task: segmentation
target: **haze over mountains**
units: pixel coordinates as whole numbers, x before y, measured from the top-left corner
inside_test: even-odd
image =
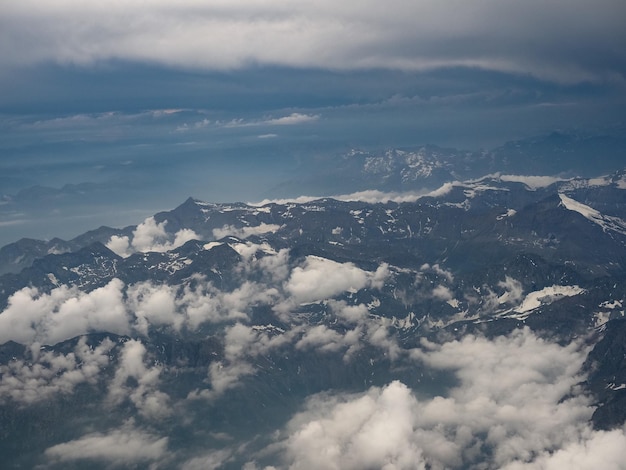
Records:
[[[315,468],[547,468],[583,461],[581,468],[621,468],[626,440],[626,365],[624,361],[626,282],[626,168],[595,178],[514,175],[503,172],[464,181],[448,181],[433,191],[387,191],[461,174],[472,157],[491,171],[492,155],[459,154],[427,146],[419,150],[346,154],[336,173],[361,177],[372,190],[331,198],[304,198],[249,204],[204,202],[190,198],[173,210],[158,213],[139,224],[120,229],[101,227],[71,240],[21,241],[0,250],[0,293],[1,420],[5,425],[0,445],[7,467],[83,468]]]
[[[624,469],[626,442],[626,127],[626,4],[622,1],[533,0],[418,1],[150,0],[91,2],[21,0],[0,2],[0,467],[11,469],[228,469],[261,470]]]
[[[190,159],[188,168],[175,170],[127,162],[114,173],[95,181],[49,187],[44,178],[36,187],[23,182],[11,193],[7,184],[0,206],[1,246],[21,238],[70,238],[101,224],[116,226],[133,224],[165,207],[174,206],[190,195],[215,202],[256,201],[305,195],[316,196],[333,196],[372,189],[387,191],[411,191],[428,192],[450,181],[478,178],[491,173],[552,176],[565,178],[575,176],[591,177],[611,172],[621,167],[626,134],[618,129],[602,133],[554,132],[508,143],[490,150],[474,151],[428,145],[401,148],[363,149],[318,149],[314,146],[307,150],[288,145],[266,163],[258,155],[259,149],[241,149],[229,159],[207,161],[184,155],[185,160]],[[293,155],[301,155],[299,162]],[[5,175],[19,172],[15,169]]]

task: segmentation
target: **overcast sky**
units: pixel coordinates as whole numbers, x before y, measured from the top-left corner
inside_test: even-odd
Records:
[[[474,149],[488,148],[510,140],[562,129],[600,129],[622,125],[626,96],[626,6],[622,0],[555,0],[550,2],[501,0],[451,1],[289,1],[285,0],[147,1],[25,1],[0,3],[0,193],[8,195],[35,184],[56,187],[87,182],[128,187],[160,189],[150,208],[143,204],[143,212],[175,205],[189,195],[212,200],[257,199],[287,169],[310,155],[355,147],[394,147],[428,143]]]

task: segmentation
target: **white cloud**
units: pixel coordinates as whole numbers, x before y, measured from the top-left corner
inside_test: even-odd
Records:
[[[442,285],[438,285],[433,289],[432,294],[434,298],[444,301],[447,301],[453,299],[454,297],[451,291],[448,287]]]
[[[304,264],[293,269],[289,278],[285,285],[285,289],[292,295],[291,299],[297,303],[303,303],[328,299],[346,291],[356,291],[369,286],[380,288],[388,274],[387,265],[381,265],[375,273],[362,270],[351,263],[340,263],[324,258],[309,255],[305,260]]]
[[[146,336],[148,335],[148,329],[150,325],[157,327],[164,325],[171,326],[174,330],[179,331],[185,319],[185,317],[177,312],[177,307],[175,303],[176,295],[176,288],[166,284],[157,286],[147,282],[131,285],[127,290],[127,304],[130,311],[132,311],[136,319],[134,327],[137,331]]]
[[[297,113],[293,113],[283,117],[270,119],[264,122],[265,124],[272,125],[295,125],[305,123],[313,122],[319,119],[320,115],[316,115]]]
[[[250,306],[258,303],[271,302],[277,294],[275,290],[259,284],[249,282],[245,282],[232,291],[223,291],[206,282],[199,281],[194,287],[185,286],[181,297],[176,299],[177,311],[185,315],[185,324],[189,329],[194,330],[204,323],[217,323],[248,319],[248,311]],[[180,321],[172,318],[172,325]]]
[[[163,459],[167,452],[168,438],[157,436],[136,428],[132,422],[128,422],[123,426],[105,433],[92,433],[77,439],[48,448],[45,452],[45,456],[55,462],[70,462],[78,460],[98,460],[126,466]]]
[[[299,196],[294,198],[272,199],[267,199],[257,202],[249,202],[248,205],[259,206],[267,205],[271,203],[282,204],[294,203],[299,204],[304,204],[325,198],[331,198],[339,201],[350,202],[384,203],[393,202],[399,203],[406,202],[414,202],[427,195],[431,194],[423,191],[389,192],[385,192],[378,190],[365,190],[347,194],[342,194],[324,197],[320,196]]]
[[[324,325],[317,325],[307,330],[301,339],[295,345],[296,349],[304,349],[313,348],[323,352],[337,352],[342,349],[352,347],[357,345],[363,333],[357,328],[353,330],[348,330],[345,334],[341,334],[336,331],[331,329]]]
[[[53,395],[60,393],[71,394],[78,384],[85,383],[96,384],[101,370],[109,365],[109,353],[114,347],[114,343],[107,338],[94,348],[89,348],[84,337],[79,340],[73,352],[66,354],[56,353],[52,351],[38,352],[39,345],[33,345],[34,356],[31,360],[23,359],[12,359],[5,365],[0,365],[0,404],[9,399],[17,403],[30,404],[51,399]]]
[[[109,383],[108,394],[108,401],[115,405],[122,403],[125,399],[129,399],[134,405],[142,416],[153,418],[161,418],[170,414],[169,401],[169,396],[158,390],[161,367],[156,365],[152,367],[146,367],[146,347],[138,340],[128,340],[124,345],[120,354],[119,363],[113,378]],[[129,378],[134,379],[134,385],[129,385]]]
[[[246,121],[242,119],[236,119],[222,125],[225,127],[242,127],[265,126],[288,126],[309,123],[319,120],[320,115],[306,114],[295,112],[289,115],[276,118],[270,118],[253,121]],[[271,137],[276,137],[276,134],[266,134],[258,137],[264,138]]]
[[[295,348],[304,350],[313,349],[323,353],[336,353],[340,351],[344,351],[343,360],[346,362],[350,361],[353,355],[366,345],[374,346],[382,350],[382,354],[394,361],[401,356],[402,351],[391,328],[391,320],[384,317],[370,316],[367,306],[363,304],[349,305],[344,301],[329,300],[328,304],[331,312],[337,316],[337,323],[344,328],[332,329],[325,325],[318,325],[311,327],[303,327],[304,333],[296,343]]]
[[[557,182],[561,181],[565,181],[564,179],[555,177],[547,176],[532,176],[510,175],[500,175],[499,178],[501,181],[512,182],[517,182],[522,183],[532,190],[543,188],[551,185]]]
[[[39,343],[52,345],[90,332],[108,332],[122,335],[130,333],[129,319],[122,297],[123,283],[118,279],[114,279],[105,286],[86,293],[74,288],[63,286],[54,289],[48,294],[40,294],[36,288],[24,288],[16,292],[9,298],[7,307],[0,315],[0,345],[10,340],[23,344]]]
[[[341,195],[333,196],[334,199],[348,202],[355,201],[365,202],[374,204],[377,203],[383,203],[394,202],[398,203],[407,202],[414,202],[424,196],[424,192],[417,191],[395,192],[385,192],[377,190],[366,190],[353,193]]]
[[[292,342],[294,337],[299,333],[300,328],[296,327],[286,332],[281,331],[272,333],[238,323],[226,329],[224,337],[225,346],[223,359],[211,363],[208,370],[208,378],[211,385],[210,389],[194,390],[189,394],[188,399],[204,399],[213,400],[220,397],[228,390],[238,386],[242,377],[255,373],[255,368],[251,362],[256,357],[267,354],[272,350]]]
[[[382,389],[373,388],[363,396],[345,400],[322,395],[309,400],[306,411],[292,419],[288,427],[289,436],[284,443],[287,464],[284,468],[303,469],[361,469],[365,468],[408,469],[425,468],[422,451],[413,438],[413,421],[417,406],[417,402],[407,387],[397,381]]]
[[[593,470],[597,469],[620,470],[624,468],[624,449],[626,449],[626,429],[618,429],[606,432],[601,431],[597,432],[586,431],[581,441],[571,443],[553,453],[544,452],[531,463],[522,463],[518,462],[505,466],[502,470],[533,470],[537,469],[548,470],[559,470],[563,469],[574,470]]]
[[[276,252],[267,244],[240,243],[234,246],[243,257],[241,265],[236,268],[244,279],[252,273],[261,277],[263,282],[242,281],[232,290],[224,290],[217,287],[200,275],[194,275],[181,286],[141,282],[127,286],[116,277],[106,285],[89,292],[82,291],[75,287],[61,286],[53,289],[48,293],[40,293],[36,288],[23,288],[9,297],[7,307],[0,314],[0,345],[10,340],[24,345],[37,344],[53,345],[65,340],[93,332],[106,332],[122,335],[129,335],[134,332],[147,336],[151,327],[165,327],[179,333],[183,328],[193,331],[205,323],[220,323],[247,320],[252,307],[256,305],[276,305],[284,301],[282,286],[289,274],[289,252],[286,248]],[[378,286],[384,279],[386,269],[383,265],[376,273],[365,273],[369,285]],[[254,256],[260,251],[264,254],[258,257]]]
[[[515,279],[509,276],[505,276],[505,281],[498,282],[498,286],[505,289],[505,293],[500,296],[498,300],[500,304],[507,303],[516,304],[522,299],[523,293],[523,288],[521,283]]]
[[[153,217],[148,217],[143,223],[139,224],[133,232],[132,237],[113,235],[106,245],[111,250],[120,256],[127,257],[136,252],[166,252],[177,248],[183,245],[190,240],[198,240],[202,238],[191,229],[183,228],[172,235],[166,231],[167,219],[158,224]]]
[[[304,410],[293,417],[278,439],[278,468],[304,469],[331,468],[343,469],[374,468],[404,469],[427,468],[508,469],[551,468],[620,468],[626,436],[623,430],[596,432],[591,429],[588,421],[593,410],[588,399],[576,386],[584,378],[577,374],[588,352],[575,343],[563,346],[539,339],[528,328],[494,340],[471,336],[444,344],[424,343],[423,349],[413,350],[412,355],[431,369],[453,372],[459,382],[444,396],[418,399],[403,383],[395,382],[381,388],[374,387],[359,395],[334,395],[326,393],[311,397]]]
[[[128,236],[121,236],[113,235],[110,239],[105,246],[118,255],[122,257],[127,257],[132,254],[130,242]]]

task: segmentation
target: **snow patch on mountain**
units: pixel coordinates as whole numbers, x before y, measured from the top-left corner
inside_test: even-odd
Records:
[[[620,218],[617,217],[604,215],[598,211],[569,197],[562,193],[559,193],[562,205],[567,209],[578,213],[592,222],[602,227],[603,231],[613,231],[626,236],[626,222]]]
[[[517,307],[506,311],[498,315],[500,317],[514,318],[520,320],[526,319],[536,309],[544,305],[550,304],[563,298],[578,295],[585,291],[580,286],[568,286],[554,285],[535,291],[528,293]]]
[[[506,182],[516,182],[524,184],[527,188],[531,190],[535,190],[547,187],[553,184],[558,182],[565,181],[564,179],[550,176],[535,176],[513,175],[499,175],[499,180]]]

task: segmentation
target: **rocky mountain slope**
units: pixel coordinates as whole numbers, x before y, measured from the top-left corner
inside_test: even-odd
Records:
[[[591,179],[498,175],[446,184],[427,195],[375,193],[345,198],[271,202],[261,205],[207,203],[190,198],[172,211],[158,213],[136,226],[121,229],[101,228],[70,241],[22,242],[2,248],[0,287],[0,448],[8,469],[42,465],[46,468],[116,467],[155,468],[314,468],[325,461],[314,446],[339,442],[335,457],[349,468],[364,468],[357,459],[359,445],[377,441],[366,464],[379,468],[386,462],[406,469],[420,463],[431,468],[501,468],[506,465],[535,465],[577,445],[591,447],[607,436],[620,440],[625,413],[626,365],[623,360],[626,289],[626,173]],[[396,436],[391,440],[371,438],[380,433]]]

